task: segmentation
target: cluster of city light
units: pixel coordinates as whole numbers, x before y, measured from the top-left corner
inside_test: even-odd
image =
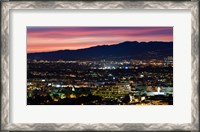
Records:
[[[50,104],[56,102],[58,103],[66,100],[75,99],[83,98],[94,99],[88,104],[132,104],[136,105],[167,104],[171,104],[172,99],[173,95],[173,61],[172,57],[168,57],[161,60],[134,60],[105,61],[107,60],[99,61],[62,61],[64,60],[54,61],[36,60],[28,62],[28,74],[27,91],[27,95],[28,99],[34,101],[35,98],[41,98],[42,101],[41,104]],[[130,98],[127,103],[126,98]]]

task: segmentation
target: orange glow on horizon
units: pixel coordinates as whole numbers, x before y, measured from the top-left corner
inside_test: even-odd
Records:
[[[29,53],[40,52],[45,52],[61,50],[67,50],[65,49],[73,50],[92,47],[94,46],[101,45],[108,45],[117,44],[126,41],[136,41],[140,42],[159,41],[164,41],[166,42],[173,41],[173,27],[28,27],[27,30],[27,52]]]

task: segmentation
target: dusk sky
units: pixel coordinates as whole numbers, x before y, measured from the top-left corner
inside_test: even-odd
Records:
[[[40,52],[45,52],[52,51],[69,49],[72,50],[86,48],[99,45],[108,45],[117,44],[121,42],[128,41],[136,41],[140,42],[145,41],[145,42],[154,41],[164,41],[166,42],[173,41],[173,27],[27,27],[27,52],[29,53]]]

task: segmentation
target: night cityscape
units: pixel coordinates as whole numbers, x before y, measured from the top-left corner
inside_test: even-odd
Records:
[[[58,28],[48,28],[29,27],[27,30],[28,35],[27,74],[27,105],[173,105],[173,44],[172,40],[173,34],[173,28],[169,27],[139,28],[103,28],[69,28],[63,29],[62,27]],[[83,45],[77,43],[77,49],[72,48],[63,41],[64,48],[56,49],[58,46],[54,43],[50,46],[49,41],[47,45],[46,42],[51,40],[55,37],[59,41],[62,34],[57,35],[59,31],[64,33],[69,36],[78,36],[78,38],[85,36],[90,36],[94,34],[99,37],[101,33],[113,33],[110,37],[98,38],[101,40],[111,40],[116,35],[113,31],[120,30],[122,35],[129,36],[130,34],[124,34],[128,32],[131,33],[131,37],[133,37],[133,31],[136,31],[137,41],[125,41],[121,42],[121,38],[113,44],[107,45],[101,45],[97,42],[93,42],[97,45],[90,45],[86,47],[79,47]],[[40,38],[45,39],[44,43],[39,41],[34,41]],[[158,41],[154,41],[157,35]],[[71,32],[68,31],[75,31],[75,35]],[[141,35],[137,35],[139,31]],[[70,37],[70,41],[74,43]],[[148,38],[148,42],[144,39]],[[43,51],[40,49],[46,49]]]

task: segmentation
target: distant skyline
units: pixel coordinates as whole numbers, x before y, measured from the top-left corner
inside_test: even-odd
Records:
[[[144,42],[155,41],[172,42],[173,40],[173,27],[48,27],[42,26],[44,27],[27,27],[27,52],[29,53],[42,52],[47,52],[52,51],[69,49],[70,50],[74,50],[79,49],[86,48],[99,45],[110,45],[115,44],[126,41],[133,41]]]

